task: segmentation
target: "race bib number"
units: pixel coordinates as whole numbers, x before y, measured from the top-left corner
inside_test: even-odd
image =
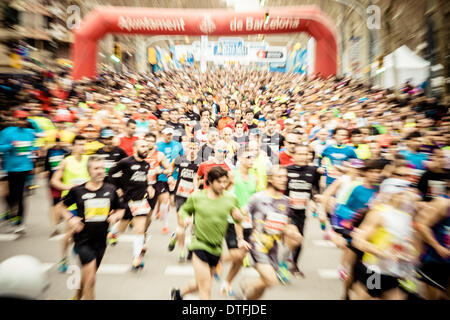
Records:
[[[284,214],[280,214],[275,212],[272,212],[267,215],[265,225],[265,232],[272,235],[280,235],[283,229],[287,224],[288,222],[288,216]]]
[[[446,193],[446,183],[443,181],[438,181],[430,180],[429,183],[429,193],[428,195],[433,198],[436,198]]]
[[[85,210],[85,221],[88,222],[101,222],[105,221],[108,217],[110,210],[110,200],[108,199],[89,199],[84,202]]]
[[[18,156],[29,156],[31,155],[32,143],[31,141],[16,141],[12,144],[14,144],[15,151],[17,155]]]
[[[156,170],[149,170],[148,173],[148,184],[153,185],[157,182],[157,179]]]
[[[147,200],[145,199],[136,201],[130,200],[128,203],[130,210],[133,216],[148,215],[150,212],[150,206]]]
[[[310,197],[310,193],[300,192],[296,192],[292,191],[289,193],[290,201],[290,206],[292,209],[299,210],[303,210],[307,207],[307,203]]]
[[[178,189],[176,193],[176,195],[181,197],[188,198],[193,191],[194,191],[194,187],[193,182],[190,182],[182,179],[179,184]]]

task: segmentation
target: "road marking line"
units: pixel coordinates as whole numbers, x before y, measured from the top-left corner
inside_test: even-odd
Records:
[[[0,234],[0,241],[12,241],[16,240],[19,236],[20,235],[14,234]]]
[[[136,235],[130,234],[123,234],[118,236],[118,242],[132,242],[136,239]],[[53,237],[48,240],[50,241],[61,241],[65,235],[66,234],[62,234]],[[147,242],[151,237],[151,235],[150,235],[148,236],[147,237]]]
[[[97,272],[97,274],[122,274],[130,272],[131,268],[131,264],[102,264]],[[54,263],[42,263],[42,266],[46,272],[53,268],[56,264]],[[76,264],[70,264],[78,266],[78,264],[74,263]]]
[[[99,269],[97,273],[100,274],[122,274],[130,272],[131,268],[131,264],[102,264]]]
[[[335,244],[331,241],[327,240],[314,240],[312,241],[314,245],[314,246],[321,247],[332,247],[336,248]]]
[[[337,269],[319,269],[318,272],[320,277],[324,279],[339,279],[339,273]]]
[[[170,265],[168,266],[167,266],[164,272],[164,275],[181,276],[195,276],[194,271],[192,266],[184,266]]]
[[[164,275],[181,276],[193,276],[195,275],[194,270],[192,266],[186,266],[168,265],[164,271]],[[248,277],[259,277],[259,273],[253,268],[245,268],[241,269],[240,274],[241,274]]]

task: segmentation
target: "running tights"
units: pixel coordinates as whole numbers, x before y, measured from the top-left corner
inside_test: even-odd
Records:
[[[7,198],[8,206],[11,211],[11,215],[19,217],[18,224],[22,224],[23,220],[24,210],[24,194],[25,184],[28,174],[29,176],[29,171],[22,172],[8,172],[8,178],[9,194]],[[13,211],[17,209],[17,212]]]

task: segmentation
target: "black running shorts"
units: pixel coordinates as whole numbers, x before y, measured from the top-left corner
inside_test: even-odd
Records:
[[[95,242],[85,243],[81,245],[75,245],[75,249],[80,259],[82,265],[85,265],[91,262],[95,259],[96,261],[97,269],[98,269],[103,258],[106,248],[106,242],[102,241],[103,242]]]
[[[365,287],[367,291],[370,296],[375,298],[379,298],[386,292],[399,287],[399,283],[398,278],[391,276],[383,274],[377,273],[368,269],[360,260],[355,267],[355,274],[354,276],[355,282],[359,282]],[[376,285],[379,284],[379,286]]]
[[[238,247],[238,242],[235,230],[234,224],[230,223],[229,223],[227,231],[225,237],[226,243],[229,250],[232,249],[237,249]],[[253,229],[245,229],[243,230],[244,240],[249,243],[252,230]]]
[[[193,250],[193,253],[202,261],[206,263],[211,267],[216,267],[220,260],[220,256],[215,256],[204,250]]]

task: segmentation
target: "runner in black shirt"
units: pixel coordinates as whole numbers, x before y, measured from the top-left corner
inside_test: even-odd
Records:
[[[110,178],[121,170],[122,176],[119,182],[115,181],[120,189],[123,190],[123,199],[126,204],[126,208],[124,216],[122,220],[112,228],[111,232],[107,238],[115,238],[119,232],[124,232],[131,219],[133,226],[133,230],[137,236],[133,246],[133,257],[132,270],[136,270],[144,267],[143,257],[146,251],[145,244],[145,233],[147,217],[150,213],[151,209],[148,200],[149,187],[148,182],[148,174],[150,165],[145,160],[148,153],[148,143],[144,140],[137,140],[134,144],[134,155],[118,162],[116,166],[112,167],[109,171]]]
[[[244,121],[246,124],[249,131],[253,130],[258,128],[257,124],[254,123],[254,120],[255,116],[252,109],[246,109],[245,112],[244,117],[245,115]]]
[[[312,196],[313,189],[316,193],[319,189],[320,174],[317,172],[318,168],[313,166],[308,166],[309,156],[309,151],[308,146],[296,145],[294,158],[295,164],[287,167],[288,173],[288,182],[286,194],[290,199],[291,216],[290,216],[292,224],[296,225],[302,236],[306,217],[306,210],[308,203]],[[298,260],[301,250],[301,245],[293,251],[293,268],[292,273],[304,276],[297,266]]]
[[[239,143],[240,149],[241,147],[245,147],[247,146],[249,142],[249,138],[248,134],[245,134],[244,131],[244,126],[242,122],[236,122],[235,125],[235,134],[233,138],[237,143]]]
[[[54,146],[48,149],[44,162],[44,170],[48,173],[49,187],[52,197],[53,201],[53,205],[50,210],[51,214],[52,232],[50,236],[51,237],[55,236],[60,233],[59,230],[59,226],[62,219],[61,218],[56,209],[56,205],[61,199],[61,191],[56,189],[52,187],[50,182],[54,173],[57,169],[60,163],[64,158],[71,153],[63,147],[59,137],[56,137]]]
[[[177,213],[181,207],[194,190],[194,185],[193,181],[196,174],[197,174],[198,168],[201,162],[201,158],[198,157],[199,145],[194,139],[191,139],[186,155],[177,157],[174,162],[175,166],[174,174],[177,173],[178,177],[175,189],[175,200]],[[185,240],[186,231],[187,227],[183,228],[177,227],[177,231],[171,236],[171,240],[169,246],[169,251],[172,251],[175,247],[176,242],[178,241],[180,250],[179,253],[179,258],[180,262],[184,262],[186,257]],[[178,221],[180,218],[178,215]]]
[[[108,226],[115,223],[122,218],[124,213],[123,204],[120,200],[117,194],[115,186],[104,182],[105,173],[105,169],[103,160],[96,156],[91,156],[88,161],[88,171],[90,175],[90,180],[86,183],[72,188],[59,204],[62,213],[74,231],[73,237],[75,244],[75,249],[81,261],[82,267],[81,289],[77,290],[77,294],[75,297],[78,301],[82,298],[89,300],[94,299],[94,292],[95,276],[105,252]],[[74,204],[77,204],[77,215],[73,215],[67,208]]]
[[[108,127],[101,130],[101,137],[102,141],[105,146],[97,150],[96,154],[104,160],[105,168],[105,182],[113,183],[113,179],[116,179],[120,177],[120,172],[113,177],[108,176],[109,169],[116,165],[120,160],[126,158],[127,156],[126,152],[121,148],[113,144],[114,131]]]
[[[192,101],[188,101],[186,105],[186,109],[185,116],[191,121],[200,121],[200,116],[198,113],[194,112],[194,104]]]
[[[418,183],[417,188],[419,190],[424,201],[428,202],[432,200],[441,196],[446,193],[446,181],[449,179],[450,175],[449,171],[445,169],[446,165],[446,157],[443,149],[435,149],[429,163],[427,171],[422,175]]]
[[[271,148],[274,154],[278,156],[279,154],[279,150],[283,147],[284,143],[284,137],[277,132],[276,127],[277,122],[276,118],[272,117],[269,117],[266,123],[266,133],[262,134],[261,141],[263,145],[266,144]]]
[[[174,130],[173,139],[181,143],[181,137],[185,135],[185,128],[184,124],[180,123],[179,120],[179,114],[178,109],[171,109],[170,112],[170,121],[167,122],[167,125],[171,126]]]

